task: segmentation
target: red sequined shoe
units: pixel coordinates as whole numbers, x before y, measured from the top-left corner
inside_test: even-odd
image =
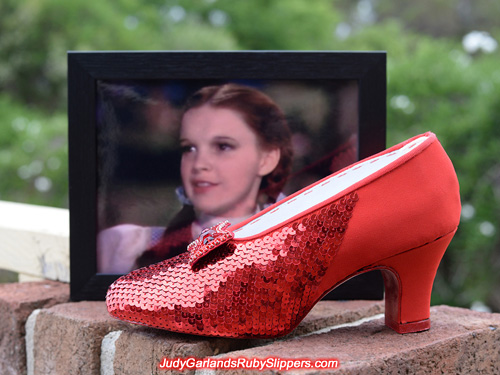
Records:
[[[237,226],[231,227],[223,223],[206,231],[188,247],[188,251],[174,258],[132,272],[122,277],[110,286],[107,296],[107,307],[112,316],[130,322],[173,331],[199,335],[242,338],[270,338],[284,335],[292,331],[322,297],[341,283],[359,274],[376,269],[382,270],[385,284],[385,324],[401,334],[429,329],[430,298],[433,281],[440,261],[457,228],[461,209],[458,182],[451,162],[434,134],[429,132],[409,140],[342,170],[294,194]]]

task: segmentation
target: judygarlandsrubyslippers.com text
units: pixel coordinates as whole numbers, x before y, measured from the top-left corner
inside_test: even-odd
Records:
[[[322,369],[338,369],[340,365],[339,360],[331,358],[327,359],[291,358],[290,359],[277,357],[257,358],[236,357],[232,358],[198,358],[194,357],[178,358],[170,358],[164,357],[158,365],[159,370],[174,370],[178,371],[204,369],[227,369],[256,370],[260,371],[269,370],[286,370],[313,369],[321,370]]]

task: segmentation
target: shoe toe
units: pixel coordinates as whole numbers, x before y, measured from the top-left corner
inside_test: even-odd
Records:
[[[232,240],[203,255],[196,263],[190,262],[189,252],[157,264],[134,271],[116,281],[109,289],[107,299],[108,310],[112,316],[130,322],[178,332],[210,336],[235,337],[278,337],[290,332],[303,318],[325,291],[319,286],[340,246],[349,220],[352,215],[352,207],[345,197],[302,217],[291,225],[277,228],[259,238]]]

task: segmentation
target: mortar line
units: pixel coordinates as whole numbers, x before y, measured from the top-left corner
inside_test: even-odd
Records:
[[[372,316],[362,318],[358,320],[351,322],[344,323],[332,326],[325,327],[315,331],[307,333],[303,335],[297,336],[297,338],[302,337],[306,337],[312,335],[326,333],[331,331],[334,330],[347,327],[353,327],[358,326],[364,323],[384,317],[384,313],[380,313]]]
[[[118,339],[121,335],[123,331],[119,330],[120,331],[112,331],[105,335],[101,343],[100,369],[100,375],[114,375],[114,364],[115,352],[116,348],[115,344]]]
[[[37,317],[41,310],[42,309],[35,309],[29,316],[25,324],[25,337],[26,357],[27,375],[34,375],[34,341],[35,329]]]

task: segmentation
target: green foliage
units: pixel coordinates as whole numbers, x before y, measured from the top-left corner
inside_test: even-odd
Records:
[[[63,113],[49,116],[38,111],[30,110],[14,102],[4,95],[0,95],[0,112],[2,128],[0,135],[0,200],[6,200],[60,207],[67,207],[68,197],[68,190],[67,173],[68,169],[67,158],[67,119]]]
[[[228,0],[220,0],[214,3],[215,9],[226,13],[228,17],[227,26],[235,36],[243,49],[281,50],[306,49],[327,49],[333,34],[335,26],[339,19],[329,0],[319,0],[308,2],[300,0],[289,0],[285,1],[267,0],[239,1]],[[203,14],[213,14],[213,7],[207,7],[203,10]]]
[[[490,32],[498,27],[498,20],[500,16],[500,2],[488,0],[422,0],[418,1],[408,0],[363,0],[359,1],[345,0],[335,0],[336,7],[343,10],[352,25],[367,22],[359,15],[368,8],[372,8],[375,14],[377,23],[383,23],[394,20],[400,20],[404,29],[422,34],[437,37],[444,37],[459,40],[467,33],[474,30],[482,30]]]
[[[0,91],[4,91],[23,102],[51,109],[63,109],[65,105],[66,81],[66,50],[148,50],[233,49],[237,48],[237,43],[228,31],[198,21],[194,15],[188,15],[180,22],[170,15],[168,6],[159,7],[128,0],[90,2],[85,0],[62,1],[58,0],[26,0],[16,3],[10,1],[0,6],[0,55],[9,57],[5,61],[0,60]]]

